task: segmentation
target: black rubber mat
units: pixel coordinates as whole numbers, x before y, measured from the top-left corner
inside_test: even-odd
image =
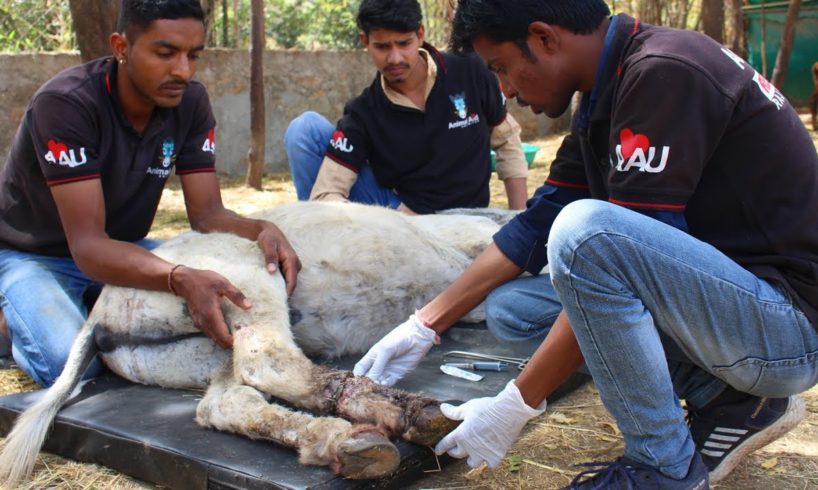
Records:
[[[201,428],[194,421],[195,408],[202,393],[137,385],[113,376],[104,376],[87,382],[80,394],[69,402],[59,414],[45,446],[47,451],[76,460],[100,464],[149,482],[175,489],[371,489],[404,488],[408,483],[423,477],[425,471],[438,469],[432,450],[401,441],[396,441],[402,460],[400,468],[390,477],[374,481],[350,481],[333,475],[327,468],[299,465],[295,452],[268,442],[250,440],[240,436]],[[500,343],[483,328],[455,327],[445,334],[442,346],[433,349],[416,371],[398,384],[400,388],[425,394],[441,400],[461,400],[497,394],[518,372],[515,366],[504,372],[479,372],[486,377],[477,383],[442,374],[439,368],[448,350],[463,350],[526,358],[537,348],[538,342]],[[41,391],[0,397],[0,433],[7,434],[17,415],[39,397]],[[554,401],[587,381],[587,375],[575,374],[549,400]],[[350,369],[359,358],[349,358],[330,363],[338,367]],[[449,462],[449,458],[441,458],[441,465]]]

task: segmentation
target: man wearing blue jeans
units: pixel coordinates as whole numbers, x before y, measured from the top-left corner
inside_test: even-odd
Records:
[[[37,254],[11,249],[0,248],[0,293],[2,297],[3,313],[12,327],[14,341],[11,345],[11,353],[18,367],[29,375],[41,386],[49,386],[62,369],[63,362],[67,358],[77,331],[87,317],[89,304],[102,286],[99,282],[92,280],[79,269],[72,258]],[[151,250],[162,243],[156,240],[144,239],[133,243],[146,250]],[[87,378],[100,374],[101,367],[96,360],[86,373]]]
[[[424,41],[421,8],[417,0],[363,0],[357,18],[361,40],[378,71],[373,83],[357,97],[349,101],[337,126],[315,112],[304,113],[291,122],[285,134],[284,143],[299,200],[351,201],[385,206],[409,213],[425,214],[452,208],[485,207],[489,204],[490,148],[497,152],[497,175],[504,182],[510,209],[523,209],[527,196],[526,178],[527,166],[520,142],[520,128],[506,109],[506,100],[500,90],[497,79],[477,57],[460,57],[440,52]]]
[[[123,0],[117,30],[110,38],[113,55],[62,71],[37,91],[27,109],[0,177],[0,302],[17,364],[41,386],[50,387],[62,370],[74,338],[87,315],[86,290],[107,284],[169,292],[183,297],[195,325],[222,347],[229,348],[233,342],[220,308],[224,298],[245,309],[251,306],[241,291],[217,273],[168,263],[150,252],[157,242],[146,240],[165,184],[173,169],[180,178],[191,228],[202,232],[225,231],[257,241],[271,273],[280,265],[291,294],[300,264],[296,254],[279,229],[270,222],[243,218],[223,207],[215,171],[215,124],[205,88],[193,79],[198,58],[204,48],[204,15],[198,0]]]
[[[802,123],[783,95],[737,56],[699,33],[643,25],[627,15],[612,16],[602,0],[459,0],[451,42],[456,51],[476,51],[500,77],[505,93],[554,118],[568,107],[573,91],[583,92],[582,105],[545,181],[523,212],[496,234],[493,243],[448,289],[377,343],[355,367],[355,372],[391,384],[410,372],[448,326],[487,296],[489,327],[502,338],[538,335],[553,321],[549,333],[522,373],[495,397],[472,400],[458,407],[442,406],[446,415],[464,422],[436,446],[437,452],[468,458],[468,464],[496,467],[527,421],[545,409],[547,395],[584,361],[626,440],[623,457],[578,475],[569,488],[701,489],[725,477],[744,456],[780,437],[805,417],[804,404],[797,395],[818,383],[818,192],[818,154]],[[551,274],[537,275],[547,263]],[[535,276],[516,279],[523,270]],[[687,402],[687,418],[678,400]]]

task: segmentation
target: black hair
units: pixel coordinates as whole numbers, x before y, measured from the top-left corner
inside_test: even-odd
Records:
[[[422,13],[420,3],[416,0],[363,0],[359,8],[356,21],[359,29],[367,35],[374,29],[385,29],[400,32],[415,32],[419,30],[422,24]]]
[[[484,35],[495,42],[513,42],[522,48],[525,53],[529,52],[526,40],[528,36],[528,28],[531,23],[538,21],[565,28],[577,34],[590,34],[611,14],[605,0],[458,0],[452,26],[452,31],[449,44],[451,51],[463,54],[473,52],[472,42],[477,35]]]
[[[117,23],[117,32],[124,34],[133,39],[139,33],[147,30],[153,21],[163,19],[174,19],[193,18],[199,20],[204,24],[204,13],[198,0],[122,0],[120,11]]]

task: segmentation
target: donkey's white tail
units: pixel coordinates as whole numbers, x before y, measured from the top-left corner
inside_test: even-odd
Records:
[[[43,394],[40,399],[19,416],[12,430],[3,443],[0,455],[0,485],[4,488],[13,488],[22,480],[30,476],[38,454],[54,419],[58,411],[70,396],[96,353],[94,338],[94,328],[87,320],[74,342],[64,369],[52,387]]]

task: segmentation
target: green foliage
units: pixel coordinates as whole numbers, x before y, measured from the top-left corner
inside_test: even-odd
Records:
[[[296,0],[276,0],[266,3],[265,10],[265,17],[268,21],[266,27],[267,37],[274,39],[274,45],[278,47],[289,48],[299,47],[299,39],[304,32],[309,28],[309,19],[308,14],[309,6],[308,2],[303,2]]]
[[[348,49],[360,47],[355,19],[360,0],[264,0],[267,48],[332,49]],[[55,51],[77,49],[71,22],[69,0],[1,0],[0,5],[0,51]],[[247,48],[250,44],[251,19],[250,0],[210,0],[212,20],[208,43],[213,46]],[[609,2],[616,12],[623,11],[638,14],[644,19],[655,15],[660,23],[695,28],[699,22],[701,0],[615,0]],[[454,0],[419,0],[424,11],[427,39],[438,48],[446,48]]]
[[[268,48],[329,49],[346,49],[359,47],[358,36],[355,19],[360,0],[266,0],[264,4],[265,18],[265,28]],[[221,3],[226,0],[217,0],[211,40],[214,46],[247,48],[250,43],[250,0],[228,0],[228,18],[224,19]],[[225,41],[223,34],[225,21],[228,23],[229,40]],[[234,38],[238,30],[238,41]]]
[[[76,49],[76,42],[74,38],[68,4],[68,0],[4,0],[0,10],[0,51],[55,51]]]
[[[268,41],[268,47],[276,48],[321,49],[352,49],[361,47],[355,19],[361,0],[265,0],[265,25]],[[449,0],[419,0],[423,9],[428,41],[439,47],[445,47],[449,32],[449,18],[451,11]],[[227,47],[248,47],[250,42],[250,23],[249,0],[238,0],[238,14],[233,10],[233,0],[228,0],[228,24],[235,24],[237,14],[240,33],[238,43],[232,39],[227,44],[221,38],[215,44]],[[223,31],[223,17],[221,8],[216,7],[213,31],[216,39]]]
[[[303,47],[309,47],[316,46],[341,49],[346,49],[360,46],[356,18],[357,11],[360,4],[359,0],[316,0],[312,2],[303,2],[312,5],[309,11],[309,28],[302,37]]]
[[[266,19],[271,20],[267,28],[268,38],[272,39],[276,47],[310,49],[348,49],[358,45],[358,38],[355,17],[360,0],[271,0],[265,9]]]

